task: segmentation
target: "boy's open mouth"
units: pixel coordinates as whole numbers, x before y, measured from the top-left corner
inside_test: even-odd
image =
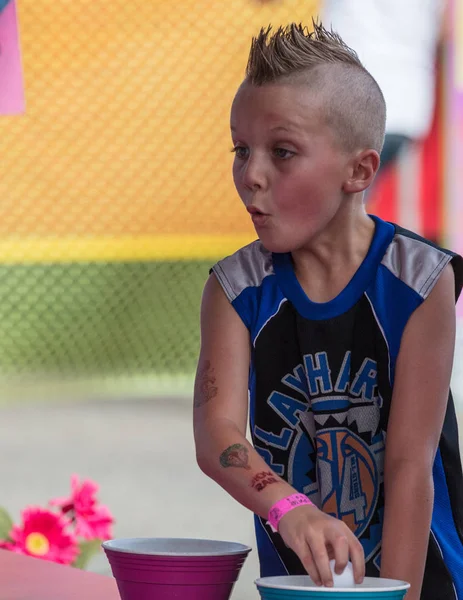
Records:
[[[267,220],[269,216],[268,214],[253,206],[248,206],[247,210],[251,216],[252,221],[255,226],[258,227],[263,226]]]
[[[250,216],[259,215],[266,216],[266,213],[265,213],[259,209],[253,206],[249,206],[248,208],[247,206],[247,211],[252,215]]]

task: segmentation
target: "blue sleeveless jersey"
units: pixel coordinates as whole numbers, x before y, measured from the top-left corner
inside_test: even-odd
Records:
[[[250,332],[252,344],[249,384],[251,432],[255,448],[273,470],[325,512],[343,520],[358,537],[364,547],[368,576],[379,576],[384,502],[383,472],[385,443],[396,362],[404,329],[411,314],[428,296],[448,262],[454,266],[457,298],[463,284],[463,261],[460,257],[394,225],[374,217],[375,233],[368,255],[345,289],[328,303],[314,303],[306,296],[295,275],[290,254],[271,254],[257,240],[216,264],[213,271],[230,301]],[[463,482],[454,405],[450,396],[444,425],[434,466],[435,498],[422,600],[463,600]],[[256,535],[262,576],[306,573],[298,558],[269,527],[264,519],[255,517]]]

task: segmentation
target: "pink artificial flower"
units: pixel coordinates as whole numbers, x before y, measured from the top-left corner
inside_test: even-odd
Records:
[[[69,521],[62,515],[58,515],[42,508],[29,507],[22,512],[22,526],[14,525],[9,535],[10,541],[2,543],[3,548],[22,554],[28,555],[62,564],[72,564],[79,553],[79,548],[75,536],[65,530],[69,525]]]
[[[55,506],[59,506],[64,514],[73,513],[73,518],[75,522],[75,534],[86,539],[91,540],[96,538],[106,540],[112,538],[111,527],[114,520],[108,508],[97,503],[96,494],[98,490],[98,485],[94,482],[90,480],[84,480],[80,483],[78,475],[73,475],[71,479],[71,496],[52,500],[50,504]]]
[[[97,539],[107,540],[112,538],[112,531],[111,527],[114,520],[109,510],[106,506],[100,505],[94,509],[93,513],[84,516],[76,514],[76,534],[88,540]]]

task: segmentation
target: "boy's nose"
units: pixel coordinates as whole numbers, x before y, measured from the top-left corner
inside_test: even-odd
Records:
[[[243,182],[244,186],[250,190],[255,191],[264,188],[266,185],[266,178],[265,171],[262,164],[258,161],[251,158],[247,163],[243,175]]]

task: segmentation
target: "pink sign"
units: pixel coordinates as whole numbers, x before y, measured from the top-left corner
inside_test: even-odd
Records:
[[[11,115],[23,113],[25,108],[24,90],[21,57],[20,50],[16,0],[10,0],[5,7],[0,13],[0,115]]]
[[[463,186],[463,62],[463,0],[452,0],[450,20],[452,24],[452,35],[448,45],[448,56],[446,86],[446,187],[446,236],[448,240],[448,246],[458,253],[463,255],[463,204],[462,200]],[[463,298],[461,297],[457,307],[457,315],[463,319]]]

